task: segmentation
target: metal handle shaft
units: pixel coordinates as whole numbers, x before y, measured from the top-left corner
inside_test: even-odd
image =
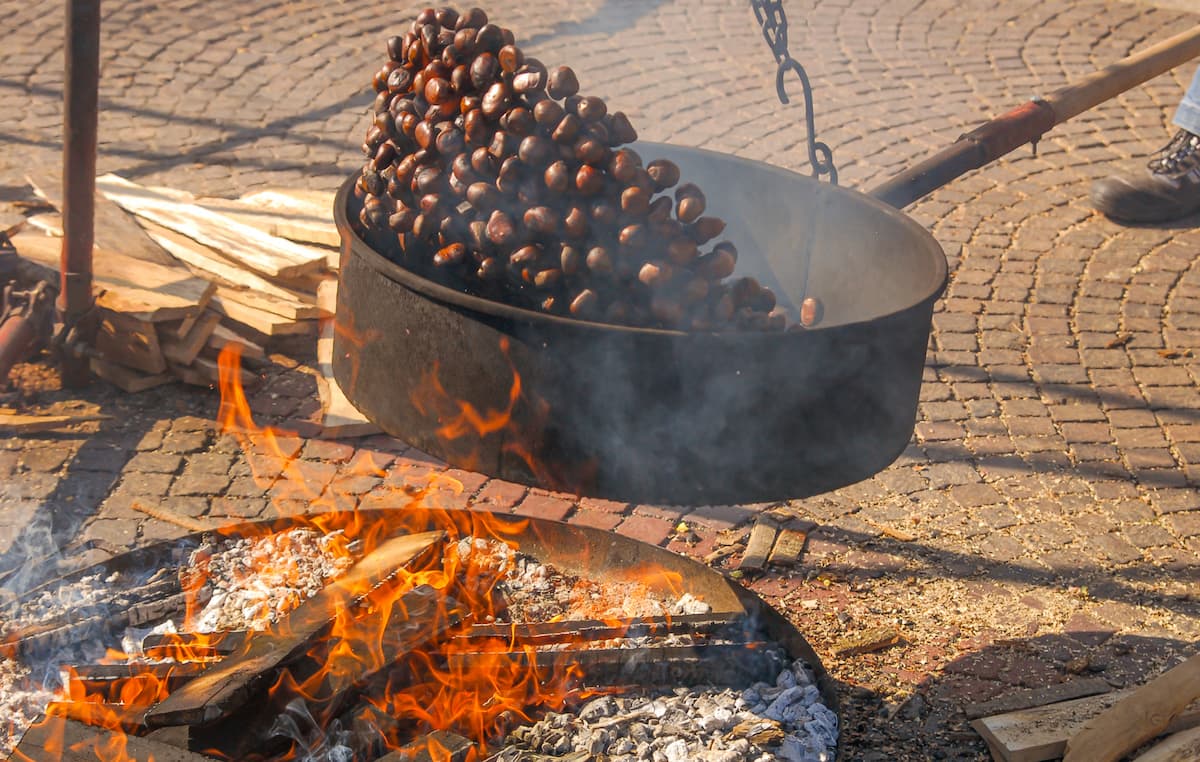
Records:
[[[970,171],[983,166],[1027,143],[1034,143],[1051,128],[1200,55],[1200,24],[1189,30],[1106,67],[1042,99],[1030,101],[962,136],[953,144],[870,190],[869,194],[897,208],[902,208]]]

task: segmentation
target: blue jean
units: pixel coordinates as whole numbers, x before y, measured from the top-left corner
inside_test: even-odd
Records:
[[[1178,107],[1173,119],[1173,124],[1193,134],[1200,135],[1200,69],[1197,70],[1183,98]]]

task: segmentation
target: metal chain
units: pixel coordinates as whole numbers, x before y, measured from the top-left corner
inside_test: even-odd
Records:
[[[832,151],[826,143],[816,140],[816,129],[811,86],[806,72],[802,65],[792,57],[788,49],[788,23],[782,0],[749,0],[762,30],[763,36],[777,62],[776,89],[781,103],[788,104],[789,99],[785,86],[785,76],[788,71],[795,72],[801,83],[804,95],[808,153],[813,178],[828,174],[831,184],[838,185],[838,173],[833,160]]]

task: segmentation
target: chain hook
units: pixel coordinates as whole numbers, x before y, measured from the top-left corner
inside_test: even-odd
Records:
[[[762,29],[763,36],[777,62],[776,90],[781,103],[788,104],[790,100],[785,87],[786,74],[793,71],[800,80],[804,98],[808,156],[814,179],[828,174],[831,184],[838,185],[838,174],[833,158],[832,149],[825,143],[817,140],[813,99],[811,84],[803,66],[792,57],[788,49],[788,23],[782,0],[751,0],[751,6]]]

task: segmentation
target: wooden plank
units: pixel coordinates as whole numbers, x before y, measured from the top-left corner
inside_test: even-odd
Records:
[[[774,544],[779,525],[773,520],[766,517],[760,517],[751,532],[739,569],[755,571],[763,569],[769,554]]]
[[[221,316],[215,312],[204,310],[184,337],[179,337],[175,328],[160,329],[159,340],[163,355],[169,361],[175,364],[186,366],[192,363],[199,355],[220,323]]]
[[[152,375],[165,372],[166,364],[153,324],[110,309],[99,309],[95,347],[105,360]]]
[[[347,571],[268,630],[251,638],[243,650],[230,656],[204,674],[173,693],[146,714],[146,723],[154,728],[169,725],[211,723],[237,710],[269,679],[273,670],[294,660],[303,654],[315,640],[327,634],[337,612],[358,606],[371,591],[385,584],[394,583],[398,571],[421,557],[444,541],[445,532],[436,531],[388,538]]]
[[[365,417],[348,399],[335,378],[332,363],[335,326],[333,319],[321,322],[320,334],[317,344],[318,391],[322,409],[320,424],[323,438],[332,439],[365,436],[381,433],[382,429]],[[317,301],[320,306],[331,313],[335,311],[337,280],[321,284],[317,292]]]
[[[62,216],[57,212],[45,212],[26,217],[26,224],[33,228],[41,231],[46,235],[57,238],[62,238],[64,235]]]
[[[197,303],[197,310],[182,320],[175,330],[175,337],[181,339],[185,339],[195,326],[207,308],[213,295],[217,293],[217,284],[210,282],[210,286]]]
[[[779,531],[768,558],[768,563],[772,565],[791,567],[798,564],[803,554],[808,535],[806,531],[786,528]]]
[[[312,295],[277,284],[226,259],[217,252],[181,234],[160,225],[147,221],[145,225],[151,237],[173,256],[197,273],[207,277],[214,277],[225,284],[236,287],[242,287],[304,305],[311,305],[315,303]]]
[[[209,307],[231,321],[246,326],[255,331],[268,337],[288,335],[303,335],[315,333],[317,329],[317,320],[296,321],[231,300],[219,294],[212,299]]]
[[[1197,654],[1138,688],[1130,695],[1085,723],[1068,741],[1064,762],[1114,762],[1147,741],[1161,734],[1173,718],[1200,696],[1200,654]]]
[[[90,368],[93,374],[109,382],[128,393],[135,393],[176,381],[175,377],[169,373],[146,374],[97,358],[90,358]]]
[[[121,758],[132,760],[154,760],[158,762],[204,762],[212,758],[145,738],[116,732],[62,717],[43,717],[26,732],[10,759],[25,762],[46,762],[51,759],[60,762],[94,762],[98,759],[108,759],[112,749],[122,749]]]
[[[112,309],[154,321],[162,321],[182,319],[195,312],[196,308],[211,292],[212,284],[204,278],[196,277],[183,267],[166,267],[96,248],[93,252],[94,283]],[[50,272],[58,273],[62,241],[36,232],[17,234],[12,240],[20,256]]]
[[[218,324],[208,341],[207,347],[218,352],[228,345],[238,345],[241,349],[242,358],[261,360],[265,358],[266,354],[263,347],[242,336],[232,329]]]
[[[1110,692],[1113,688],[1108,682],[1100,678],[1072,680],[1043,687],[1012,692],[989,701],[969,704],[964,707],[964,712],[968,719],[974,719],[1016,711]]]
[[[270,235],[192,203],[180,202],[166,195],[130,182],[115,175],[106,175],[97,179],[97,188],[112,200],[130,212],[176,231],[218,251],[227,258],[261,274],[271,277],[291,277],[323,269],[325,261],[324,252],[301,246],[285,239]]]
[[[281,190],[264,190],[245,195],[237,199],[199,197],[194,202],[207,209],[218,212],[270,234],[298,242],[334,247],[340,246],[340,239],[333,218],[332,210],[335,194],[331,192],[318,193],[320,200],[299,198]]]
[[[1122,690],[974,720],[970,725],[986,740],[998,762],[1039,762],[1062,758],[1068,740],[1090,719],[1110,708],[1122,699],[1132,694],[1133,690]],[[1167,732],[1176,732],[1200,725],[1200,709],[1193,708],[1177,717],[1167,728]]]
[[[1135,758],[1133,762],[1195,762],[1200,759],[1200,726],[1174,734]]]
[[[156,323],[187,320],[198,313],[198,305],[170,296],[165,296],[156,292],[133,288],[106,288],[96,295],[95,302],[97,306],[146,323]]]
[[[139,260],[168,266],[173,264],[170,256],[152,240],[130,215],[97,191],[94,196],[94,243],[97,248],[112,251]],[[42,164],[32,169],[26,174],[26,178],[37,194],[59,210],[63,210],[61,166]]]
[[[3,412],[0,416],[0,432],[7,434],[25,434],[46,431],[53,431],[84,422],[110,420],[112,416],[99,414],[55,415],[25,415]]]
[[[217,292],[222,299],[234,302],[286,318],[292,321],[311,320],[329,316],[314,303],[305,303],[295,299],[280,298],[272,294],[258,292],[248,289],[220,287]]]

